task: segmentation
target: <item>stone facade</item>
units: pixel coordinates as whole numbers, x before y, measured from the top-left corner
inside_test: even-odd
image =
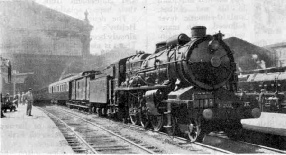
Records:
[[[70,72],[79,72],[83,70],[83,59],[90,57],[90,34],[92,27],[89,23],[88,18],[88,14],[86,11],[84,20],[79,20],[31,1],[12,0],[0,2],[0,20],[2,21],[0,24],[0,46],[1,54],[11,59],[13,68],[21,73],[28,72],[34,72],[34,76],[29,76],[24,84],[19,84],[17,90],[22,91],[26,91],[27,87],[34,87],[34,89],[39,89],[57,80],[62,76]],[[8,91],[12,86],[6,85]]]
[[[275,58],[276,62],[276,66],[279,67],[286,66],[286,42],[281,42],[283,43],[279,43],[270,45],[263,47],[270,50],[273,57]]]

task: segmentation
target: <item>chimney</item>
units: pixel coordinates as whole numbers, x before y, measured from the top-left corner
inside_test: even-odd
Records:
[[[192,38],[200,38],[205,36],[206,34],[206,27],[204,26],[195,26],[191,28],[191,32]]]

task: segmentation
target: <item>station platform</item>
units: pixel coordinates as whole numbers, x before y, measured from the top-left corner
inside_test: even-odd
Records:
[[[250,130],[277,135],[282,136],[286,136],[286,114],[262,112],[260,118],[256,119],[245,119],[241,120],[241,122],[243,126],[243,128]]]
[[[26,105],[19,105],[16,112],[10,112],[10,110],[3,114],[7,117],[1,118],[1,149],[0,154],[14,153],[33,154],[45,153],[60,154],[73,154],[74,152],[67,142],[64,137],[60,131],[54,123],[45,113],[33,106],[32,111],[32,116],[26,116]]]

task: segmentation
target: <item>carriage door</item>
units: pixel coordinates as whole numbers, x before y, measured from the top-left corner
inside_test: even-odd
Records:
[[[87,77],[86,80],[86,91],[85,96],[86,94],[85,99],[89,101],[90,92],[89,89],[90,91],[89,87],[90,77]]]
[[[71,100],[75,100],[75,93],[76,87],[74,79],[73,81],[69,82],[69,97]]]

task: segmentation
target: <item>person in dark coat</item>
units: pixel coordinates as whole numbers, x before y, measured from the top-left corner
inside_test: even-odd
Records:
[[[261,91],[259,95],[258,101],[260,110],[263,111],[263,107],[265,103],[265,93],[266,93],[265,89],[261,89]]]
[[[25,93],[24,100],[27,101],[27,112],[25,113],[29,116],[33,116],[31,114],[32,106],[34,101],[33,97],[32,90],[30,87],[28,91],[26,94]]]
[[[10,103],[9,93],[7,93],[5,97],[4,96],[1,104],[1,117],[4,116],[5,118],[4,113],[2,116],[2,111],[3,109],[5,113],[7,109],[7,108]]]
[[[0,94],[1,100],[1,118],[6,117],[3,112],[4,98],[3,100],[2,94],[3,93]]]

